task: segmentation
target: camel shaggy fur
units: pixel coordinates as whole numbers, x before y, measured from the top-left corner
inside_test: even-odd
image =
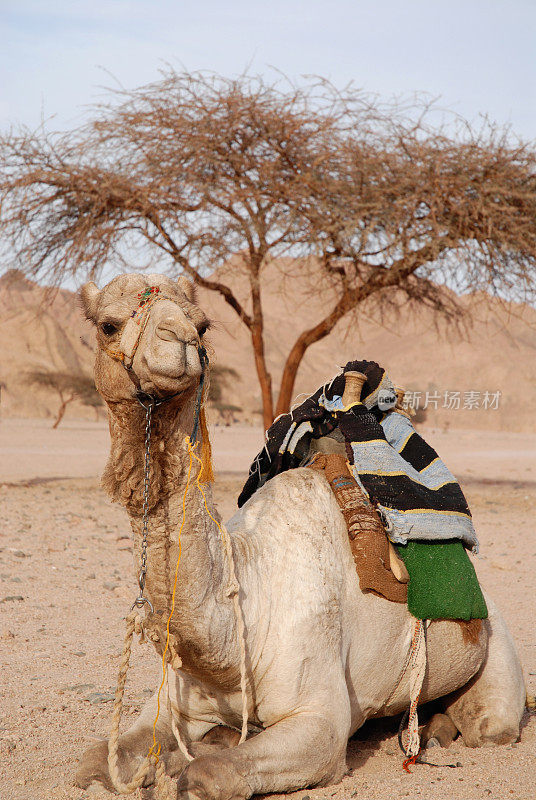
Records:
[[[183,661],[180,669],[168,670],[171,714],[194,758],[189,763],[177,746],[164,703],[157,730],[168,774],[176,777],[179,800],[245,800],[255,793],[282,792],[338,782],[345,773],[347,740],[368,718],[399,714],[409,704],[409,673],[400,680],[411,639],[413,621],[406,607],[360,591],[343,516],[323,475],[301,467],[272,478],[228,522],[244,614],[248,688],[249,736],[235,747],[241,720],[240,658],[232,600],[228,597],[229,568],[217,527],[210,518],[195,483],[188,488],[177,594],[171,625],[173,647]],[[207,318],[195,302],[192,286],[185,280],[174,282],[159,275],[125,275],[116,278],[100,291],[91,282],[80,293],[86,311],[97,328],[96,384],[109,409],[111,452],[102,481],[112,498],[126,507],[134,533],[136,570],[140,560],[143,475],[144,413],[137,400],[138,391],[169,400],[154,410],[146,593],[155,610],[146,617],[147,634],[161,654],[170,607],[172,578],[178,554],[178,530],[189,463],[185,437],[191,433],[196,390],[201,372],[197,347],[207,326]],[[461,627],[451,621],[434,621],[427,630],[428,665],[420,701],[441,698],[453,732],[459,731],[468,747],[516,741],[526,698],[522,672],[511,636],[492,600],[486,596],[489,612],[476,642],[464,641]],[[119,762],[123,779],[129,779],[150,748],[156,707],[156,694],[120,741]],[[153,284],[167,297],[154,304],[129,372],[116,358],[124,325],[138,305],[140,291]],[[99,742],[84,753],[75,780],[84,788],[96,779],[112,790],[108,771],[106,742]],[[208,485],[207,498],[210,514],[217,516]]]

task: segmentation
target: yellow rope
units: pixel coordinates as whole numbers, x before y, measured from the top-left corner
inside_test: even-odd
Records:
[[[187,494],[190,484],[191,474],[193,462],[194,448],[191,443],[189,437],[185,437],[189,456],[189,462],[186,485],[182,501],[182,518],[178,533],[178,555],[175,570],[173,587],[171,601],[171,608],[166,625],[166,638],[165,645],[162,657],[162,679],[158,690],[157,699],[157,713],[153,725],[153,744],[150,749],[148,755],[155,754],[157,761],[162,746],[156,741],[156,728],[160,713],[160,699],[161,691],[167,678],[167,670],[166,655],[169,648],[170,638],[170,624],[175,608],[175,601],[178,579],[178,571],[182,554],[181,535],[185,524],[186,516],[186,504]]]
[[[206,496],[201,484],[213,480],[213,474],[210,443],[205,413],[202,408],[200,416],[203,446],[200,459],[195,450],[199,443],[192,444],[188,436],[185,440],[188,448],[189,460],[187,480],[182,502],[182,519],[178,534],[179,553],[175,569],[171,608],[166,625],[166,640],[162,658],[162,678],[157,697],[157,712],[153,725],[153,743],[147,756],[155,755],[157,762],[161,747],[156,738],[156,727],[160,712],[160,695],[167,676],[166,654],[169,648],[170,632],[170,622],[174,612],[178,573],[182,550],[181,545],[181,534],[186,520],[186,498],[190,484],[193,460],[197,461],[200,468],[195,480],[198,489],[202,496],[206,513],[219,530],[231,570],[231,580],[228,595],[233,598],[239,644],[242,705],[242,722],[240,743],[246,740],[248,719],[245,638],[245,626],[238,595],[239,589],[229,535],[227,531],[211,513],[208,507]],[[177,726],[172,726],[182,752],[189,760],[193,760],[181,738]]]

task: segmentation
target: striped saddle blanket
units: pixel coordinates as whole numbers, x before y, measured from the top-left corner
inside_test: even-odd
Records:
[[[251,465],[248,478],[238,499],[239,508],[269,479],[288,469],[307,465],[314,450],[314,441],[327,436],[333,437],[343,444],[349,466],[354,477],[380,515],[389,538],[394,544],[405,544],[410,541],[458,540],[474,552],[478,552],[478,543],[467,502],[459,484],[435,451],[415,430],[407,416],[396,410],[396,395],[394,387],[384,369],[373,361],[352,361],[347,363],[342,372],[290,412],[277,418],[266,433],[266,444]],[[342,400],[346,371],[360,371],[368,377],[363,386],[360,403],[344,408]]]

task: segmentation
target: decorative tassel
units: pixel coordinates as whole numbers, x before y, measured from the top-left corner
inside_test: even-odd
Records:
[[[201,472],[198,480],[202,483],[209,483],[214,481],[214,473],[213,469],[211,447],[205,410],[203,406],[200,411],[200,417],[199,417],[202,440],[201,458],[202,464]]]
[[[403,764],[404,769],[410,773],[409,766],[416,763],[420,752],[420,739],[418,729],[418,715],[417,710],[427,665],[427,657],[425,620],[416,620],[411,649],[410,698],[410,704],[408,726],[408,744],[406,748],[406,759]]]

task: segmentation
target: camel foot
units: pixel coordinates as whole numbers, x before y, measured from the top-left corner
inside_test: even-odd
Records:
[[[207,732],[203,737],[201,741],[207,744],[215,745],[220,747],[220,749],[225,749],[237,746],[240,740],[240,732],[235,729],[222,725],[217,725]]]
[[[463,734],[464,743],[468,747],[476,747],[500,745],[512,744],[518,741],[520,737],[520,732],[519,723],[515,720],[510,721],[490,715],[481,717],[474,729]]]
[[[252,795],[252,791],[245,779],[239,774],[231,761],[227,758],[216,755],[207,755],[194,759],[184,770],[177,784],[177,800],[246,800]]]
[[[237,746],[240,739],[240,733],[236,730],[223,725],[218,725],[208,731],[199,742],[193,742],[190,746],[190,752],[194,758],[198,758],[202,756],[211,756],[217,751],[226,750]]]
[[[92,782],[99,782],[111,793],[117,793],[111,780],[108,767],[108,741],[104,740],[96,743],[84,752],[75,775],[75,785],[85,790]],[[119,758],[118,763],[120,775],[123,781],[129,781],[143,759],[133,756],[129,757],[119,749]],[[154,769],[150,768],[143,785],[150,785],[154,779]]]
[[[446,712],[461,733],[465,746],[474,747],[511,744],[518,740],[520,733],[520,725],[526,699],[525,688],[520,662],[511,636],[504,621],[491,601],[487,598],[489,618],[483,621],[483,628],[487,630],[487,652],[483,663],[477,675],[464,687],[447,699]]]
[[[424,727],[421,734],[421,743],[423,748],[433,747],[436,743],[442,747],[448,748],[458,734],[458,730],[450,718],[444,714],[435,714]]]

